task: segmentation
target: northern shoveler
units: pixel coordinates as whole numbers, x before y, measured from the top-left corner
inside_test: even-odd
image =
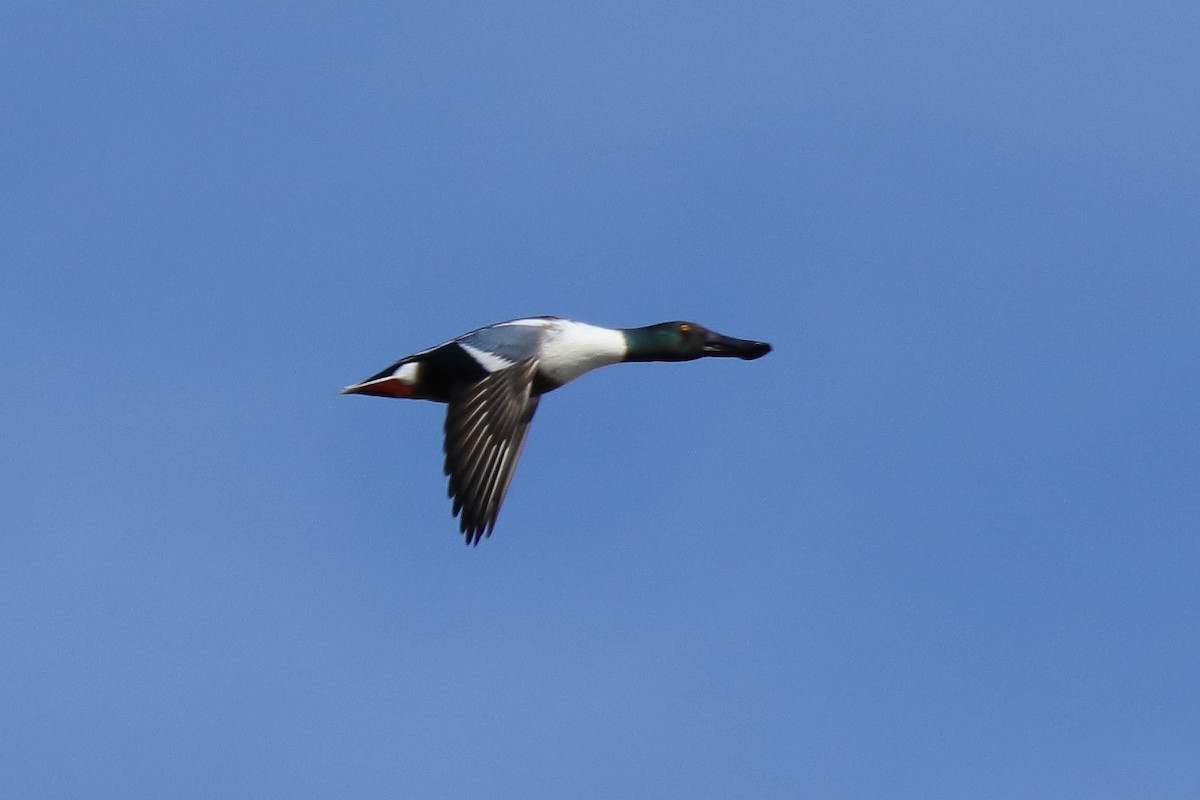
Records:
[[[448,492],[467,544],[475,544],[492,532],[541,395],[561,386],[595,368],[620,362],[643,361],[686,361],[706,357],[759,358],[772,350],[770,344],[724,336],[691,322],[676,321],[629,329],[611,329],[556,317],[544,316],[501,322],[470,331],[447,342],[403,358],[365,380],[342,389],[342,393],[430,400],[449,404],[444,428],[445,474],[449,476]]]

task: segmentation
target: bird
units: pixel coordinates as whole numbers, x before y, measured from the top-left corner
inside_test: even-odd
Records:
[[[495,323],[468,332],[436,346],[408,355],[364,380],[345,387],[340,393],[395,398],[422,399],[448,404],[444,425],[444,472],[448,477],[448,497],[452,499],[452,512],[468,545],[477,545],[481,538],[491,536],[541,396],[596,368],[623,362],[677,362],[709,357],[736,357],[746,360],[758,359],[772,350],[771,344],[722,335],[690,321],[673,321],[632,328],[608,328],[554,316],[537,316]]]

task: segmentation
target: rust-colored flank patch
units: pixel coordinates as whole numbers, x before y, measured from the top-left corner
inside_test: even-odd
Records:
[[[403,398],[412,396],[414,392],[414,386],[395,377],[387,377],[348,388],[343,393],[386,397]]]

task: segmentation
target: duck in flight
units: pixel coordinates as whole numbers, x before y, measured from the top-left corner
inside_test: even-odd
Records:
[[[403,358],[361,382],[346,387],[341,393],[430,400],[449,404],[444,426],[444,473],[449,476],[448,492],[467,544],[477,544],[481,537],[490,536],[541,396],[598,367],[623,362],[646,361],[687,361],[705,357],[760,358],[772,349],[768,343],[727,337],[690,322],[676,321],[629,329],[611,329],[556,317],[544,316],[501,322],[470,331],[447,342]]]

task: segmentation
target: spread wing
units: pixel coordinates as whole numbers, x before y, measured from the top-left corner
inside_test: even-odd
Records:
[[[448,495],[453,498],[453,515],[461,514],[460,527],[468,544],[477,544],[482,536],[490,536],[522,450],[528,429],[539,400],[531,394],[537,364],[534,358],[526,358],[498,370],[457,392],[450,398],[445,422],[444,471],[449,477]]]

